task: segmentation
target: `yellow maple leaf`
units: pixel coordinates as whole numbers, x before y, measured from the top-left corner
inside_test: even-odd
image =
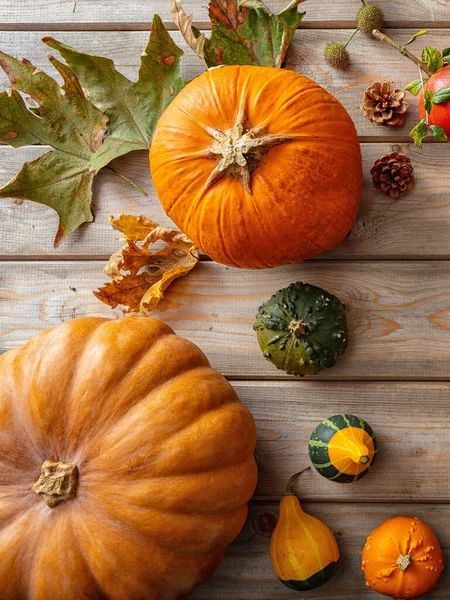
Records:
[[[121,305],[123,312],[139,312],[145,316],[157,306],[167,288],[175,279],[188,273],[197,263],[199,259],[198,249],[188,237],[178,230],[160,226],[146,217],[121,214],[117,219],[110,217],[111,225],[123,234],[125,242],[122,248],[111,256],[103,272],[113,280],[93,293],[98,299],[114,308]],[[149,249],[152,245],[162,241],[167,245],[161,249]]]

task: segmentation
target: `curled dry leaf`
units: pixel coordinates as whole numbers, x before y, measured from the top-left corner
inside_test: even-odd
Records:
[[[103,272],[113,280],[93,293],[98,299],[114,308],[122,304],[124,312],[139,312],[144,316],[155,308],[163,296],[164,292],[173,281],[189,272],[197,263],[199,259],[198,249],[188,237],[178,230],[163,227],[144,216],[137,216],[122,214],[116,219],[110,216],[110,221],[113,227],[122,233],[126,241],[122,248],[111,256]],[[161,249],[151,250],[150,246],[158,242],[164,242],[168,245]],[[149,273],[148,268],[154,271]]]
[[[213,25],[211,35],[209,39],[192,24],[193,18],[185,13],[180,0],[172,0],[172,17],[188,44],[202,59],[208,67],[223,65],[256,65],[274,67],[281,67],[292,39],[299,24],[306,13],[299,12],[297,7],[305,0],[293,0],[278,14],[273,14],[261,0],[209,0],[209,16]]]

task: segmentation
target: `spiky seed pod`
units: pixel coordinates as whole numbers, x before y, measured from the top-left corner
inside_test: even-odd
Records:
[[[343,44],[339,42],[332,42],[325,48],[324,55],[326,63],[331,67],[336,69],[345,70],[349,68],[350,64],[350,58],[349,54],[347,50]]]
[[[372,36],[373,29],[382,30],[384,23],[384,17],[382,9],[375,4],[367,4],[359,10],[357,17],[357,25],[361,32],[370,37]]]

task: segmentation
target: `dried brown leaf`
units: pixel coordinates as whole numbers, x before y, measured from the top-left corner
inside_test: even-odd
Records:
[[[146,217],[121,214],[117,219],[110,217],[112,226],[123,234],[125,242],[122,248],[111,256],[103,272],[113,280],[93,293],[98,299],[114,308],[121,305],[124,312],[139,312],[144,316],[155,308],[163,296],[164,292],[173,281],[189,272],[197,263],[199,259],[198,249],[188,237],[180,231],[160,226]],[[163,242],[167,245],[161,249],[153,250],[149,247],[159,242]]]

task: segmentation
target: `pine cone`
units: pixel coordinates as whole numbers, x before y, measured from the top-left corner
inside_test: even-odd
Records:
[[[404,116],[408,108],[408,104],[405,98],[405,91],[396,88],[394,81],[388,80],[389,81],[377,82],[368,87],[364,95],[364,99],[361,108],[364,115],[374,123],[387,126],[399,126],[403,124],[404,120]]]
[[[376,161],[370,172],[372,175],[374,187],[383,192],[388,196],[392,198],[396,198],[403,194],[412,187],[414,182],[413,169],[409,157],[403,154],[393,153],[385,155]]]

